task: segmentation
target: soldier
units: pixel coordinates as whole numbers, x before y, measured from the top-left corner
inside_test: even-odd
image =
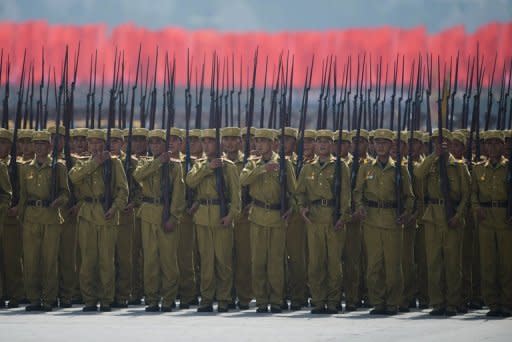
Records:
[[[26,292],[31,304],[26,307],[26,311],[50,311],[58,293],[58,257],[61,229],[64,222],[59,208],[65,206],[70,198],[65,165],[49,157],[51,146],[50,142],[51,136],[48,131],[36,131],[31,138],[34,145],[35,157],[31,162],[24,165],[20,168],[20,200],[17,207],[20,218],[23,223],[23,262]],[[52,183],[53,178],[52,173],[56,171],[56,185]],[[57,163],[54,170],[52,166],[53,161]],[[56,193],[52,191],[52,186],[56,186]]]
[[[307,227],[308,259],[308,276],[312,297],[315,307],[311,310],[311,314],[334,314],[338,312],[338,307],[341,302],[342,276],[342,257],[345,241],[345,229],[344,224],[350,214],[350,184],[348,167],[342,162],[341,176],[343,181],[340,206],[341,217],[337,223],[333,222],[335,199],[336,194],[334,192],[335,160],[331,155],[332,144],[333,140],[331,130],[319,130],[316,134],[316,149],[318,158],[305,165],[298,178],[297,191],[298,203],[301,215],[306,223]]]
[[[128,304],[131,305],[139,305],[142,303],[142,299],[144,295],[143,288],[144,290],[143,277],[143,258],[142,247],[141,224],[140,218],[135,215],[135,219],[133,227],[132,244],[132,288],[131,299]],[[147,155],[147,138],[149,131],[145,128],[132,128],[132,149],[136,159],[141,160],[145,159]],[[139,209],[139,204],[135,202],[134,213]]]
[[[0,161],[0,246],[3,246],[4,236],[3,237],[4,227],[4,222],[6,218],[7,212],[11,205],[12,195],[12,189],[6,164]],[[3,155],[8,153],[7,149],[10,145],[12,138],[12,134],[7,130],[3,128],[0,128],[0,157]],[[5,304],[3,297],[4,281],[3,277],[4,273],[4,266],[2,262],[0,262],[0,308],[4,308]]]
[[[213,312],[212,304],[215,295],[218,301],[218,312],[228,312],[228,306],[232,299],[231,292],[233,281],[232,259],[233,239],[233,224],[240,212],[240,185],[236,166],[230,161],[224,158],[217,158],[216,133],[214,129],[205,129],[202,133],[203,148],[207,158],[196,160],[193,167],[186,177],[186,182],[189,187],[194,189],[199,206],[194,215],[194,222],[196,226],[197,241],[201,268],[201,305],[196,311],[201,312]],[[230,212],[225,216],[221,218],[219,193],[216,187],[216,179],[215,172],[216,168],[222,168],[222,173],[226,187],[224,191]]]
[[[234,223],[234,256],[233,260],[234,266],[234,288],[235,298],[238,297],[238,306],[240,310],[247,310],[252,299],[251,261],[250,238],[250,225],[247,215],[247,210],[243,210]],[[234,163],[237,168],[237,173],[239,176],[244,166],[243,163],[244,156],[240,149],[242,145],[240,128],[234,127],[227,127],[222,129],[222,140],[223,150],[226,158]]]
[[[367,279],[369,299],[376,306],[369,314],[381,314],[392,315],[396,314],[402,295],[401,247],[402,241],[402,228],[408,217],[412,214],[414,197],[407,168],[397,164],[390,158],[390,151],[394,134],[389,129],[377,129],[374,133],[374,141],[377,158],[370,163],[361,166],[357,175],[356,186],[353,193],[356,210],[355,214],[363,220],[363,231],[367,256]],[[404,212],[398,217],[397,212],[396,184],[395,170],[396,166],[402,168],[403,185],[400,191]]]
[[[425,183],[425,209],[422,219],[425,225],[426,245],[428,267],[429,299],[433,309],[429,314],[436,316],[443,315],[452,316],[457,314],[457,308],[460,304],[461,270],[461,244],[466,212],[470,194],[469,183],[469,175],[466,165],[462,162],[456,160],[448,151],[448,143],[451,133],[444,128],[442,132],[443,142],[439,138],[439,130],[435,130],[432,136],[435,140],[435,152],[424,159],[423,163],[414,169],[415,175]],[[451,219],[446,217],[445,207],[446,203],[441,190],[440,164],[439,157],[443,155],[446,159],[446,165],[448,177],[449,200],[453,203],[455,214]]]
[[[345,310],[349,312],[355,310],[362,305],[361,303],[366,291],[366,281],[365,252],[363,248],[364,243],[363,239],[362,224],[358,216],[353,216],[351,221],[347,223],[346,240],[344,254],[344,285],[346,301],[346,305]],[[359,138],[354,130],[350,135],[351,139],[350,143],[345,140],[342,144],[342,157],[351,171],[351,188],[353,192],[355,185],[356,174],[353,174],[354,170],[353,165],[353,154],[344,153],[348,147],[353,151],[357,145],[360,166],[371,163],[373,159],[367,154],[369,139],[369,132],[361,128]],[[366,299],[364,305],[368,306],[368,300]],[[348,134],[343,136],[349,138]],[[352,200],[354,200],[353,193],[352,194]]]
[[[4,307],[4,300],[8,298],[7,308],[17,308],[21,302],[25,300],[25,296],[22,265],[22,255],[23,249],[21,224],[18,219],[15,208],[8,208],[6,217],[3,222],[3,236],[0,247],[1,251],[0,260],[2,271],[0,275],[3,279],[3,296],[1,299],[0,307]],[[13,133],[9,130],[2,129],[0,132],[0,159],[5,165],[9,165],[13,137]],[[18,169],[22,163],[22,157],[17,158]],[[32,131],[27,130],[30,134],[30,140]]]
[[[280,313],[284,286],[284,263],[286,240],[286,222],[292,209],[290,209],[281,217],[281,203],[279,203],[281,187],[279,181],[279,156],[272,151],[275,133],[268,129],[256,129],[255,134],[256,148],[260,157],[251,159],[241,173],[240,182],[242,186],[249,186],[249,192],[252,202],[249,214],[251,240],[253,292],[257,302],[257,313],[263,313],[268,312],[268,306],[270,303],[272,313]],[[291,161],[287,159],[286,163],[287,183],[287,192],[294,193],[296,186],[295,173]],[[293,208],[292,198],[290,197],[289,208]]]
[[[141,161],[133,175],[135,180],[139,183],[142,189],[142,204],[136,215],[141,218],[142,240],[144,258],[144,291],[146,295],[146,312],[155,312],[160,310],[159,305],[160,298],[162,298],[162,312],[170,312],[175,304],[178,287],[179,273],[178,264],[179,220],[185,205],[184,194],[185,190],[181,165],[179,159],[171,159],[171,153],[166,150],[166,132],[162,130],[154,130],[149,132],[149,145],[153,158]],[[163,212],[163,189],[162,185],[163,177],[170,177],[172,191],[169,211],[171,215],[167,222],[162,222]],[[165,163],[169,163],[169,175],[162,175],[162,167]],[[179,132],[175,129],[171,129],[171,135],[175,137]]]
[[[116,270],[116,287],[114,301],[111,306],[114,308],[127,308],[132,289],[132,242],[135,216],[134,209],[135,205],[140,205],[140,189],[137,185],[132,176],[131,187],[129,190],[129,196],[130,202],[121,211],[116,242],[115,260]],[[119,158],[124,166],[126,161],[127,156],[121,149],[124,139],[122,130],[115,128],[111,128],[111,152],[113,156]],[[136,169],[137,161],[132,155],[130,163],[132,170]]]
[[[78,239],[81,255],[80,280],[80,287],[85,305],[83,311],[97,311],[97,302],[100,301],[100,311],[110,311],[115,293],[115,251],[117,228],[119,221],[119,212],[127,205],[128,191],[127,182],[121,161],[117,158],[112,158],[110,152],[105,150],[105,132],[99,129],[90,129],[88,133],[88,148],[91,156],[72,168],[69,173],[69,177],[76,190],[84,196],[80,201],[80,209],[78,213]],[[112,177],[109,184],[105,184],[103,177],[104,171],[104,163],[109,159],[112,167]],[[105,211],[103,207],[105,199],[105,186],[110,186],[112,190],[112,206]]]
[[[507,192],[507,172],[509,160],[503,156],[504,152],[504,131],[487,131],[485,135],[485,143],[489,159],[482,163],[475,165],[473,171],[471,201],[473,210],[476,215],[478,226],[480,249],[482,292],[485,303],[489,308],[487,317],[495,317],[499,316],[508,317],[512,315],[512,261],[512,232],[510,228],[512,224],[512,218],[507,216],[507,202],[510,196]]]

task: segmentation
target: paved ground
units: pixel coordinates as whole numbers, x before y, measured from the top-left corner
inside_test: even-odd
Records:
[[[19,341],[183,341],[263,341],[267,340],[278,341],[434,341],[512,341],[512,318],[504,319],[486,319],[485,310],[475,311],[465,315],[448,318],[433,318],[428,315],[428,311],[416,311],[391,317],[370,316],[367,310],[329,316],[313,316],[306,310],[273,315],[269,314],[256,314],[253,307],[248,311],[235,311],[223,314],[212,313],[198,314],[194,309],[178,311],[170,313],[145,313],[143,306],[113,311],[109,313],[84,313],[78,308],[55,310],[50,313],[28,313],[22,308],[10,310],[0,310],[0,342]]]

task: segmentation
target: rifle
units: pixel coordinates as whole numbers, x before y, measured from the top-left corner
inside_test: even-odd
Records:
[[[291,125],[292,107],[292,101],[293,87],[294,67],[294,55],[292,55],[292,61],[290,75],[290,80],[288,88],[289,89],[288,104],[286,114],[287,112],[286,121],[285,123],[287,127]]]
[[[9,166],[8,166],[13,195],[12,198],[12,207],[16,207],[19,202],[19,178],[17,160],[17,140],[18,130],[21,122],[22,108],[22,101],[24,89],[25,66],[26,56],[26,49],[24,49],[24,53],[21,76],[19,85],[17,106],[13,134],[13,142],[11,145],[11,150],[10,155]],[[8,78],[9,76],[9,71],[10,67],[8,61]]]
[[[258,58],[258,52],[259,54],[258,47],[255,52],[253,69],[252,82],[251,86],[249,90],[250,95],[246,119],[246,131],[244,148],[243,165],[246,165],[250,156],[250,129],[253,124],[254,112],[255,90],[256,81],[256,77]],[[242,208],[245,208],[249,203],[250,198],[249,193],[248,187],[243,187],[242,192]],[[262,103],[264,100],[264,94],[263,97]],[[267,61],[268,63],[268,56]]]
[[[229,93],[230,99],[229,104],[230,102],[230,126],[234,126],[234,122],[233,105],[233,97],[235,90],[235,71],[234,52],[232,55],[232,72],[231,76],[232,80],[232,85],[231,90]],[[226,99],[226,107],[227,105],[227,97]],[[240,122],[240,116],[239,118],[238,116],[239,120]]]
[[[124,49],[122,52],[121,64],[121,68],[120,85],[118,93],[119,102],[118,113],[118,128],[124,128],[125,126],[125,117],[124,106],[125,108],[124,99],[124,75],[125,71],[124,54]],[[115,118],[113,118],[114,122],[115,124]],[[124,125],[123,123],[124,120]]]
[[[381,102],[380,115],[380,122],[379,127],[384,127],[384,105],[386,100],[387,88],[388,87],[387,85],[388,75],[389,65],[387,62],[386,67],[386,69],[384,87],[384,91],[383,98]]]
[[[86,126],[94,129],[95,109],[95,97],[96,87],[97,67],[97,50],[95,51],[94,64],[93,87],[92,89],[91,96],[91,109],[90,122],[90,126]],[[103,97],[103,79],[102,81],[101,100]],[[98,122],[98,127],[100,127],[101,122]]]
[[[145,111],[146,107],[146,99],[148,87],[149,71],[149,56],[147,60],[146,72],[146,76],[145,83],[144,91],[143,93],[143,88],[141,86],[140,97],[140,119],[141,127],[144,128],[146,127],[146,115]],[[143,80],[142,76],[141,75],[141,84]],[[141,72],[142,74],[142,69]]]
[[[333,123],[332,127],[334,132],[338,127],[338,123],[339,121],[337,107],[337,59],[336,55],[334,60],[333,79],[333,85],[332,106],[332,115]]]
[[[42,125],[43,103],[43,99],[44,77],[44,68],[45,64],[44,53],[44,49],[43,47],[42,56],[41,78],[39,88],[39,98],[36,104],[36,120],[35,129],[41,129]]]
[[[195,127],[196,129],[200,129],[202,120],[202,100],[204,89],[204,85],[205,63],[205,57],[203,60],[201,74],[201,81],[199,89],[199,94],[198,96],[197,83],[197,73],[196,76],[196,112]]]
[[[51,167],[51,178],[50,201],[53,202],[57,198],[58,190],[58,171],[59,145],[59,141],[60,137],[59,130],[61,115],[61,110],[62,98],[66,84],[66,77],[68,66],[68,46],[66,46],[64,64],[62,72],[61,81],[59,88],[57,100],[56,117],[56,132],[53,138],[53,147]]]
[[[287,210],[287,173],[286,162],[285,147],[284,149],[285,143],[285,120],[284,115],[280,115],[280,129],[281,133],[280,137],[279,156],[280,160],[279,161],[279,171],[280,193],[280,201],[281,217],[285,214]]]
[[[186,175],[191,168],[190,136],[189,134],[190,126],[190,120],[192,103],[192,99],[190,90],[191,76],[190,60],[189,55],[189,51],[187,48],[187,63],[186,76],[187,80],[185,92],[185,169],[184,171]],[[193,195],[192,190],[187,186],[186,198],[187,204],[187,208],[190,208],[192,205]]]
[[[426,121],[427,131],[429,135],[429,154],[433,153],[432,131],[431,113],[430,100],[431,93],[432,89],[432,75],[433,71],[432,66],[432,55],[427,55],[426,68],[427,66],[427,84],[426,95],[427,99],[426,103],[427,111],[427,116]]]
[[[118,61],[117,46],[115,49],[115,55],[113,73],[113,82],[112,87],[110,91],[109,106],[109,111],[107,119],[107,125],[106,142],[105,147],[106,151],[111,151],[111,131],[113,123],[115,119],[115,112],[116,96],[118,77]],[[111,207],[113,200],[112,188],[111,184],[112,176],[112,161],[110,158],[104,161],[103,168],[104,196],[103,208],[106,213]]]
[[[382,56],[380,56],[379,61],[379,63],[377,67],[377,81],[376,88],[375,101],[373,105],[373,123],[371,126],[372,129],[376,129],[378,125],[378,106],[380,99],[381,92],[382,70]]]
[[[279,83],[281,74],[282,62],[282,53],[280,54],[278,65],[278,69],[276,82],[273,90],[272,91],[271,102],[271,106],[269,119],[269,123],[268,127],[271,128],[275,127],[276,114],[277,106],[277,95],[279,88]],[[273,73],[273,78],[275,77],[275,73]]]
[[[141,45],[140,43],[139,48],[137,63],[135,81],[132,87],[131,101],[129,122],[128,131],[128,136],[127,140],[125,161],[124,168],[126,174],[128,185],[129,192],[128,203],[130,203],[132,193],[131,188],[132,190],[132,165],[131,161],[132,153],[132,146],[133,126],[135,103],[135,97],[136,91],[138,84],[139,73],[141,53]]]
[[[449,130],[453,131],[454,111],[455,102],[455,97],[457,90],[458,82],[458,78],[459,58],[459,50],[457,53],[455,71],[455,76],[453,86],[453,90],[451,93],[450,115],[450,118],[449,123],[450,121]]]
[[[397,135],[396,150],[395,177],[395,195],[397,204],[396,209],[396,214],[397,218],[401,216],[403,211],[402,193],[403,189],[403,178],[401,164],[402,164],[401,143],[401,132],[402,128],[400,127],[402,110],[401,112],[401,104],[403,97],[404,85],[405,57],[403,54],[402,63],[401,88],[400,95],[398,99]],[[414,68],[414,61],[413,66]]]
[[[34,120],[33,101],[34,97],[35,78],[34,71],[34,64],[32,64],[31,73],[31,83],[30,87],[29,104],[29,128],[32,129],[34,128],[33,124]]]
[[[441,191],[445,205],[444,206],[446,218],[447,221],[450,221],[454,214],[453,202],[450,197],[450,190],[447,166],[447,155],[443,153],[444,154],[440,155],[438,160],[440,181]],[[443,108],[442,104],[446,85],[446,80],[444,75],[443,80],[443,95],[441,95],[441,87],[440,62],[440,58],[438,55],[437,65],[438,63],[438,98],[437,102],[438,108],[438,129],[439,133],[438,138],[438,143],[440,146],[443,142],[443,130],[442,132],[443,125],[442,112]]]
[[[304,160],[303,156],[304,146],[304,135],[307,117],[308,101],[308,97],[309,91],[311,87],[312,74],[314,65],[314,55],[313,55],[310,68],[306,70],[306,76],[304,86],[302,102],[301,109],[301,115],[299,125],[299,136],[298,143],[297,152],[296,175],[299,175],[303,167]],[[308,70],[309,72],[309,78],[308,75]]]
[[[28,102],[30,91],[30,84],[32,73],[33,63],[31,62],[29,66],[28,73],[27,86],[27,90],[24,102],[23,122],[23,129],[27,129],[28,127],[28,110],[29,112],[28,106]]]
[[[359,169],[360,164],[359,141],[360,139],[361,123],[363,104],[363,87],[364,73],[366,53],[363,56],[362,68],[360,65],[360,59],[358,55],[357,77],[356,86],[356,93],[354,97],[354,112],[358,111],[356,98],[359,96],[361,100],[359,108],[359,112],[357,116],[356,137],[355,145],[354,149],[352,166],[351,171],[351,190],[353,191],[355,187],[356,183],[357,174]],[[360,68],[361,70],[361,74],[359,74]]]
[[[242,117],[241,110],[241,102],[242,84],[242,57],[240,57],[240,73],[239,84],[239,88],[237,92],[237,98],[238,116],[238,126],[241,126],[241,115]]]
[[[97,128],[101,128],[102,109],[104,96],[104,88],[105,70],[105,66],[103,63],[102,76],[101,87],[100,96],[100,100],[98,104],[98,111],[97,124]],[[93,126],[92,123],[91,126]],[[90,127],[93,128],[95,127]]]
[[[155,118],[156,114],[157,96],[157,91],[156,84],[157,78],[158,56],[158,45],[156,48],[155,67],[154,66],[153,84],[153,88],[151,92],[150,99],[150,118],[149,129],[152,130],[154,129]]]
[[[260,112],[260,128],[263,128],[264,126],[264,121],[265,111],[264,113],[265,100],[267,84],[267,80],[268,60],[268,56],[266,56],[265,69],[264,80],[264,84],[261,101]]]
[[[171,201],[172,186],[171,181],[169,176],[170,166],[170,162],[167,162],[162,165],[161,173],[162,193],[163,201],[162,224],[165,224],[169,219],[171,215],[170,211]],[[174,57],[173,62],[171,75],[168,78],[169,99],[168,104],[169,108],[169,112],[167,116],[166,129],[166,151],[169,151],[170,145],[170,130],[174,122],[174,111],[175,77],[176,65]],[[189,74],[187,66],[187,77],[189,82]],[[168,66],[168,61],[166,58],[166,62]],[[187,55],[187,61],[188,59],[188,53]]]
[[[163,84],[162,101],[161,123],[161,127],[164,129],[166,126],[166,121],[167,101],[168,96],[167,91],[167,78],[169,65],[168,64],[168,52],[166,51],[165,59],[164,74]]]
[[[497,102],[498,106],[498,110],[496,124],[496,128],[497,130],[501,129],[501,125],[503,110],[503,102],[505,94],[505,87],[506,67],[505,60],[503,64],[502,75],[500,85],[500,96]]]
[[[322,116],[323,118],[322,100],[324,96],[325,89],[325,85],[327,69],[327,62],[323,60],[322,63],[322,74],[320,90],[319,96],[318,103],[317,126],[316,129],[318,130],[322,128]]]
[[[508,99],[510,91],[512,76],[512,59],[511,57],[510,64],[508,82],[507,90],[505,94],[504,105],[502,122],[501,126],[503,130],[504,128],[505,130],[505,121],[507,113]],[[510,125],[509,124],[508,129],[510,129]],[[512,115],[512,110],[511,113]]]
[[[398,67],[399,63],[398,60],[399,56],[397,55],[396,61],[394,64],[393,75],[393,88],[392,93],[390,97],[390,129],[394,131],[394,124],[395,106],[396,88],[398,71]]]
[[[494,62],[493,71],[491,75],[490,76],[488,88],[488,98],[486,114],[485,119],[485,130],[487,131],[489,128],[491,112],[492,112],[493,99],[493,95],[492,91],[495,72],[497,60],[497,51],[495,57]]]
[[[8,55],[8,58],[6,68],[6,73],[7,73],[5,85],[5,92],[3,102],[2,127],[8,129],[9,127],[9,106],[10,84],[10,59]],[[3,49],[2,51],[2,60],[3,58]],[[0,66],[0,70],[2,69]]]
[[[92,87],[93,75],[92,76],[93,70],[93,56],[91,53],[90,59],[89,80],[88,92],[86,96],[86,109],[85,126],[90,128],[89,124],[90,120],[90,103],[92,91]]]
[[[344,68],[344,72],[343,76],[344,84],[343,83],[344,91],[340,94],[341,102],[341,110],[338,123],[337,122],[338,130],[338,139],[336,148],[337,152],[336,154],[335,169],[334,181],[333,188],[333,193],[335,201],[333,221],[335,225],[341,215],[340,207],[341,205],[342,181],[342,167],[341,154],[342,136],[343,128],[344,108],[344,104],[347,98],[348,72],[350,60],[348,60],[346,68]]]

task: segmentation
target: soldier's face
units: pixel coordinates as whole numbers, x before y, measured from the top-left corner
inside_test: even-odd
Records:
[[[208,157],[209,158],[213,158],[216,156],[217,152],[216,140],[212,138],[203,138],[202,140],[203,150]]]
[[[200,139],[197,137],[189,137],[190,153],[194,155],[197,155],[202,153],[202,145]]]
[[[285,136],[284,142],[285,154],[288,155],[293,154],[291,153],[295,152],[296,139],[294,137],[286,136]]]
[[[358,147],[358,151],[360,156],[364,155],[367,153],[368,147],[368,142],[366,139],[362,138],[357,139],[359,138],[354,137],[354,138],[352,141],[352,148],[355,149],[356,147],[356,141],[359,140]]]
[[[73,153],[79,154],[83,154],[86,150],[87,152],[87,141],[86,137],[78,136],[76,137],[74,137],[71,142],[71,146]]]
[[[388,157],[392,146],[392,142],[390,140],[378,138],[374,140],[375,150],[376,153],[378,157]]]
[[[341,157],[346,158],[351,148],[351,142],[343,140],[341,146]]]
[[[255,139],[256,147],[256,151],[257,151],[259,155],[265,155],[271,153],[273,148],[273,141],[265,138],[257,138]]]
[[[23,154],[28,156],[33,154],[34,152],[34,147],[32,142],[31,139],[25,138],[21,139],[20,139],[18,145]]]
[[[423,143],[419,140],[417,139],[413,139],[410,147],[412,150],[412,154],[414,158],[416,158],[420,156],[422,152],[423,147]]]
[[[0,157],[1,159],[6,158],[9,154],[11,149],[11,145],[12,145],[10,141],[6,139],[0,139]]]
[[[462,158],[465,151],[465,147],[464,144],[459,141],[455,140],[451,140],[449,144],[449,151],[456,157],[454,158],[460,159]]]
[[[102,153],[105,149],[105,142],[103,139],[95,138],[89,138],[88,141],[88,147],[89,153],[93,154],[91,155],[97,155],[95,154]]]
[[[318,155],[323,157],[328,156],[331,152],[332,143],[332,139],[324,138],[323,137],[316,140],[316,150]]]
[[[394,159],[396,160],[397,156],[397,140],[393,141],[392,145],[390,149],[390,156]],[[401,141],[400,144],[400,149],[401,157],[403,158],[407,153],[407,145],[405,142]]]
[[[440,152],[442,144],[443,143],[449,144],[449,143],[448,139],[444,138],[442,139],[442,143],[437,136],[433,138],[434,139],[435,149],[436,151]]]
[[[118,138],[111,138],[111,141],[110,152],[114,154],[115,155],[119,155],[123,144],[123,140]]]
[[[237,137],[223,137],[222,140],[223,151],[227,153],[234,153],[238,152],[241,144],[241,138]]]
[[[159,156],[165,151],[166,147],[165,141],[159,138],[154,137],[149,139],[149,146],[150,150],[153,155],[153,156],[157,157]]]
[[[64,143],[64,136],[60,135],[59,134],[58,143],[58,150],[60,153],[63,149]],[[52,134],[51,137],[51,141],[52,147],[55,140],[55,134]],[[61,132],[60,130],[59,128],[59,132]]]
[[[304,138],[304,143],[303,147],[304,151],[304,155],[309,156],[311,156],[315,154],[315,140],[311,138]]]
[[[49,142],[37,141],[33,143],[34,147],[35,154],[38,156],[46,156],[49,154],[51,147],[51,146]]]
[[[147,141],[145,137],[141,136],[133,136],[132,139],[132,144],[133,152],[137,155],[145,155],[147,150]]]
[[[169,143],[170,152],[175,155],[179,154],[180,150],[181,152],[182,145],[182,141],[180,137],[174,136],[170,136],[170,145]]]
[[[504,152],[504,146],[505,146],[503,141],[499,139],[488,139],[486,142],[486,147],[488,154],[489,158],[492,160],[499,160],[503,154]]]

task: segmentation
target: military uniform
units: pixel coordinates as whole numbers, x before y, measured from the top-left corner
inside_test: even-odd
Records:
[[[426,157],[421,165],[415,169],[415,176],[421,179],[426,184],[425,197],[425,211],[421,220],[425,223],[425,232],[428,269],[429,295],[430,303],[435,309],[430,313],[434,315],[447,313],[449,315],[454,315],[461,301],[461,250],[464,224],[470,192],[469,186],[469,175],[466,165],[461,161],[456,161],[450,153],[446,161],[449,184],[449,197],[453,202],[456,211],[455,218],[458,222],[456,227],[449,227],[445,212],[444,202],[441,190],[441,184],[439,168],[439,158],[433,154]],[[443,136],[450,138],[450,132],[443,129]],[[438,131],[434,131],[433,138],[438,136]]]
[[[249,186],[249,193],[253,201],[250,210],[248,219],[251,223],[250,227],[252,262],[253,292],[260,310],[266,311],[269,303],[273,311],[280,311],[279,307],[283,298],[284,280],[284,263],[286,240],[286,224],[281,217],[279,172],[266,172],[265,164],[270,161],[279,163],[279,156],[274,152],[270,160],[266,161],[261,158],[254,158],[250,160],[241,173],[240,180],[242,186]],[[287,171],[287,189],[290,200],[289,207],[293,204],[289,193],[294,193],[296,186],[295,173],[291,161],[287,159],[286,163]],[[273,140],[273,133],[263,128],[255,131],[255,138],[260,137]]]
[[[367,260],[367,279],[369,300],[375,307],[374,313],[385,313],[392,314],[396,312],[402,298],[403,283],[401,266],[402,226],[397,223],[398,218],[396,213],[397,201],[396,197],[395,168],[402,167],[402,177],[403,181],[401,193],[404,212],[405,217],[410,215],[413,209],[414,197],[407,168],[400,166],[396,166],[394,161],[389,156],[387,162],[383,165],[377,159],[361,166],[357,175],[356,185],[353,193],[356,210],[366,209],[366,216],[363,220],[363,233],[366,246]],[[376,138],[392,140],[394,134],[388,129],[379,129],[374,132]]]
[[[69,171],[69,177],[75,188],[85,196],[79,201],[80,209],[78,215],[78,240],[81,253],[80,282],[80,287],[86,310],[92,310],[99,302],[103,308],[108,310],[114,299],[115,291],[115,248],[119,218],[119,211],[127,205],[128,191],[127,182],[121,161],[117,158],[111,158],[112,172],[112,177],[109,185],[112,191],[112,208],[117,211],[111,220],[104,219],[105,212],[103,208],[105,186],[103,178],[104,164],[99,165],[92,156],[75,166]],[[89,130],[88,138],[105,139],[105,133],[100,130]]]
[[[0,246],[2,246],[4,238],[3,234],[4,230],[4,222],[6,217],[7,209],[10,207],[12,198],[12,189],[8,173],[7,167],[4,163],[0,162]],[[0,303],[0,307],[4,307],[3,296],[3,290],[4,286],[3,281],[4,268],[2,263],[0,261],[0,300],[3,300]],[[0,137],[5,139],[5,135],[8,135],[6,130],[3,130],[3,132],[0,132]]]
[[[180,161],[171,161],[169,165],[169,175],[162,175],[163,165],[159,158],[151,158],[140,163],[133,175],[134,179],[140,184],[142,191],[142,204],[136,215],[141,218],[142,240],[144,259],[144,283],[145,301],[149,308],[157,308],[161,297],[162,299],[162,310],[170,310],[174,303],[178,290],[179,273],[178,262],[179,220],[185,207],[185,189]],[[162,222],[163,210],[163,186],[162,181],[165,176],[169,177],[171,186],[170,213],[169,221],[176,227],[170,232],[164,231]],[[161,130],[149,131],[149,138],[154,137],[165,140],[165,131]]]
[[[298,208],[310,208],[308,217],[311,223],[306,223],[307,230],[308,258],[308,277],[312,296],[312,300],[320,314],[326,305],[328,312],[335,313],[341,302],[342,276],[342,256],[345,243],[345,227],[339,230],[334,230],[334,207],[336,194],[333,194],[335,178],[335,158],[331,158],[323,163],[317,159],[305,165],[298,178],[297,186]],[[341,160],[341,178],[342,182],[341,189],[340,208],[341,218],[346,221],[350,215],[350,187],[349,170],[345,163]],[[318,137],[333,135],[331,131],[318,131]]]
[[[507,202],[509,194],[507,194],[507,171],[509,160],[503,157],[494,165],[488,160],[473,167],[471,203],[474,211],[482,210],[485,216],[478,222],[480,250],[482,295],[485,303],[490,309],[489,315],[496,315],[500,313],[508,316],[512,315],[512,232],[510,222],[507,221]],[[503,132],[493,131],[485,137],[503,140]]]
[[[201,287],[201,306],[198,311],[210,311],[215,295],[218,301],[220,310],[226,311],[231,300],[231,291],[233,283],[232,255],[233,245],[233,225],[226,227],[220,224],[221,219],[219,195],[216,188],[215,170],[208,168],[209,159],[205,158],[196,160],[195,164],[186,177],[186,183],[190,188],[194,189],[199,206],[194,215],[194,222],[196,226],[196,235],[200,259]],[[236,166],[228,160],[223,159],[224,164],[222,168],[224,179],[226,200],[229,204],[228,216],[234,221],[239,214],[240,208],[240,185]],[[202,138],[215,138],[215,131],[211,129],[203,130]]]
[[[66,205],[69,199],[69,190],[65,165],[59,162],[56,165],[56,184],[52,184],[52,159],[47,156],[42,164],[35,159],[20,168],[20,200],[18,206],[20,213],[20,218],[23,223],[23,265],[26,293],[30,303],[26,310],[50,310],[58,295],[58,255],[63,219],[59,208],[50,207],[54,200],[60,206]],[[50,134],[45,131],[34,132],[33,141],[39,141],[50,142]],[[52,185],[56,186],[55,198],[51,198]]]

